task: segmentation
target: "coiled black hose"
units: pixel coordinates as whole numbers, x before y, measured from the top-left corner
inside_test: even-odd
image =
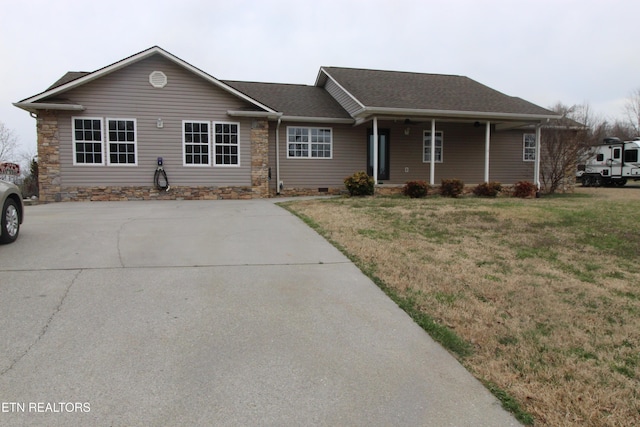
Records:
[[[162,166],[158,166],[155,172],[154,177],[154,181],[156,188],[162,191],[168,191],[170,187],[167,175]]]

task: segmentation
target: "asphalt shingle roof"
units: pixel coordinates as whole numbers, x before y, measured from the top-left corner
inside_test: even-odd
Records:
[[[63,85],[69,82],[85,76],[92,73],[88,72],[67,72],[59,79],[55,82],[48,88],[47,87],[47,91]]]
[[[322,88],[314,86],[287,84],[232,81],[226,81],[224,83],[267,106],[287,116],[333,118],[351,118],[348,114],[331,95]]]
[[[374,109],[402,109],[411,110],[497,113],[550,116],[555,113],[519,98],[506,95],[464,76],[375,70],[335,67],[322,67],[322,71],[326,73],[366,107]],[[222,82],[264,105],[287,116],[344,119],[351,119],[349,114],[322,86],[252,82],[226,80]],[[86,72],[68,72],[46,90],[50,90],[90,74]]]
[[[322,67],[328,74],[359,101],[367,107],[454,111],[548,115],[555,113],[517,97],[511,97],[464,76],[387,71],[334,67]]]

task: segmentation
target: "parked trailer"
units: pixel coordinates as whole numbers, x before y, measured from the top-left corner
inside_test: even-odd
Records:
[[[586,162],[578,173],[577,177],[585,187],[615,186],[622,187],[630,180],[640,181],[640,137],[633,141],[622,141],[618,138],[605,138],[603,144],[592,147]]]

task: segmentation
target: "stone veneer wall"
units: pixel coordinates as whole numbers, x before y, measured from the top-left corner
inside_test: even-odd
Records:
[[[251,143],[251,187],[246,186],[240,187],[189,187],[171,186],[169,191],[160,191],[152,186],[135,186],[127,187],[105,186],[83,187],[62,187],[61,183],[60,168],[58,118],[54,111],[39,111],[37,121],[39,181],[40,202],[79,201],[161,200],[200,200],[264,198],[270,196],[268,185],[268,122],[264,120],[255,120],[252,124],[250,139]]]
[[[38,169],[39,201],[48,202],[60,201],[59,196],[61,189],[60,166],[60,161],[59,150],[60,146],[58,124],[58,118],[54,111],[39,111],[37,117],[37,139],[38,161]]]
[[[152,186],[138,187],[128,187],[104,186],[102,187],[65,187],[58,196],[56,201],[115,201],[138,200],[206,200],[229,199],[253,199],[253,191],[251,187],[181,187],[171,186],[169,191],[161,191]]]
[[[264,198],[269,197],[268,176],[269,176],[268,153],[268,146],[269,126],[267,120],[264,119],[260,120],[254,120],[252,123],[250,138],[251,142],[251,182],[253,198]]]

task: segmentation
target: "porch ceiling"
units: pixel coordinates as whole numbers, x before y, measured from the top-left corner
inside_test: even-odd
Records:
[[[433,120],[440,122],[480,123],[483,124],[488,121],[495,125],[497,129],[502,130],[516,128],[544,123],[552,119],[557,119],[558,115],[528,115],[505,113],[500,114],[481,112],[439,111],[426,110],[422,111],[410,110],[401,110],[389,111],[389,109],[379,110],[369,109],[365,108],[354,114],[355,120],[355,126],[371,121],[374,117],[380,120],[390,120],[398,122],[429,122]]]

